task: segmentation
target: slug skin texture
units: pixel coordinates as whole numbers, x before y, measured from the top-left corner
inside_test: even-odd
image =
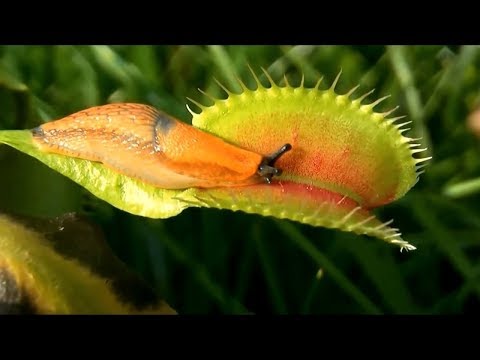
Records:
[[[242,149],[226,142],[219,138],[181,122],[147,105],[126,103],[100,106],[81,111],[61,119],[44,124],[32,130],[34,142],[44,151],[100,162],[122,174],[142,180],[160,188],[171,189],[179,189],[193,187],[207,188],[211,187],[240,186],[264,182],[263,178],[257,175],[257,170],[264,157],[260,154]]]

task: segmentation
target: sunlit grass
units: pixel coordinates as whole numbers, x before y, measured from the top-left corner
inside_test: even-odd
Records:
[[[80,187],[31,159],[4,146],[0,148],[0,210],[39,216],[55,216],[70,210],[86,213],[102,226],[115,252],[165,296],[169,304],[180,313],[343,313],[379,314],[384,313],[459,313],[477,308],[480,296],[479,260],[480,248],[480,143],[465,125],[468,114],[480,105],[480,48],[472,46],[458,47],[434,46],[210,46],[2,46],[0,52],[0,129],[25,129],[87,107],[115,101],[131,101],[151,104],[189,123],[191,117],[185,106],[187,97],[203,99],[197,88],[205,89],[217,96],[224,96],[214,77],[234,89],[241,90],[233,74],[249,79],[247,63],[257,69],[264,66],[280,84],[285,73],[292,84],[298,84],[304,72],[307,86],[313,86],[316,79],[323,75],[327,87],[342,68],[343,74],[337,88],[341,94],[360,83],[363,89],[377,88],[369,99],[392,95],[382,106],[386,110],[400,104],[398,115],[406,114],[413,123],[409,137],[423,137],[434,159],[415,188],[402,199],[376,211],[382,219],[394,218],[404,237],[418,247],[416,251],[400,254],[398,248],[370,238],[240,213],[207,209],[189,209],[169,220],[154,220],[131,216],[93,198]],[[323,276],[315,278],[321,267]]]

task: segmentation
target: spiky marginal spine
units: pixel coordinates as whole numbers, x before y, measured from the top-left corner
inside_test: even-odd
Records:
[[[340,99],[348,98],[353,106],[358,106],[363,111],[370,111],[374,115],[381,116],[383,125],[391,128],[399,134],[399,144],[408,143],[410,147],[422,146],[417,143],[409,144],[413,141],[419,141],[423,138],[417,138],[413,139],[403,135],[403,133],[409,131],[411,128],[403,128],[404,126],[413,123],[409,121],[399,124],[394,123],[406,117],[405,115],[389,118],[387,117],[400,108],[397,106],[385,112],[381,113],[373,112],[373,108],[391,96],[387,95],[376,100],[368,104],[361,104],[363,100],[373,93],[375,89],[369,91],[355,99],[350,99],[352,95],[361,85],[357,85],[345,94],[341,95],[334,92],[342,74],[342,70],[340,70],[330,87],[326,90],[320,90],[319,87],[323,80],[323,76],[319,78],[313,89],[322,92],[330,92],[334,94]],[[270,88],[264,86],[253,69],[248,64],[248,67],[257,85],[256,90],[249,89],[241,79],[237,77],[237,79],[243,89],[242,94],[250,93],[257,91],[266,91],[281,88],[273,79],[266,69],[262,68],[261,69],[268,81]],[[414,162],[413,166],[419,163],[432,159],[432,157],[416,158],[412,155],[429,150],[426,148],[421,151],[417,150],[410,151]],[[304,87],[304,74],[302,74],[302,79],[300,85],[296,88],[291,85],[285,77],[285,84],[282,88],[304,89],[309,89]],[[219,81],[215,77],[214,80],[226,93],[229,97],[241,94],[235,94]],[[213,96],[203,91],[200,91],[215,102],[211,107],[215,107],[219,101],[224,101]],[[187,98],[191,102],[199,107],[203,111],[208,107],[194,100]],[[187,105],[188,111],[194,115],[200,114],[192,111]],[[416,170],[416,174],[417,182],[421,171]]]
[[[379,238],[385,241],[400,247],[400,251],[406,250],[407,251],[416,249],[415,247],[402,239],[398,229],[389,227],[393,220],[382,223],[373,215],[369,216],[364,219],[345,225],[356,212],[363,211],[361,207],[357,206],[337,221],[331,221],[332,215],[336,211],[335,207],[339,203],[324,202],[313,211],[307,208],[303,202],[298,203],[294,211],[279,211],[274,208],[258,202],[256,198],[243,194],[240,198],[233,190],[229,194],[231,201],[228,209],[232,211],[242,211],[247,213],[258,214],[296,221],[314,226],[322,226],[330,228],[353,232],[359,235],[366,235]],[[191,204],[197,207],[199,202],[205,207],[225,209],[225,203],[221,198],[210,192],[199,192],[193,195],[197,202]]]
[[[249,65],[248,67],[257,85],[255,90],[249,89],[240,78],[238,80],[242,88],[242,94],[234,94],[225,86],[215,79],[218,85],[225,91],[228,96],[226,100],[216,99],[212,96],[203,92],[202,93],[216,102],[209,109],[225,103],[230,97],[241,96],[255,95],[262,92],[276,92],[282,89],[306,90],[313,91],[323,94],[335,95],[337,103],[345,103],[350,100],[350,106],[357,107],[360,111],[371,114],[371,118],[376,120],[380,126],[385,127],[388,132],[396,132],[397,146],[409,150],[411,165],[415,172],[416,183],[420,174],[423,172],[419,170],[426,164],[417,165],[420,163],[425,162],[432,157],[416,158],[412,155],[428,150],[426,148],[422,149],[414,149],[422,145],[413,141],[422,140],[407,137],[402,134],[411,129],[404,127],[412,122],[410,121],[399,124],[395,123],[406,116],[400,116],[387,118],[400,107],[397,106],[390,110],[382,113],[376,112],[373,109],[383,101],[390,97],[390,95],[380,98],[368,104],[362,104],[363,100],[373,93],[374,89],[364,94],[353,100],[349,97],[359,88],[359,84],[345,94],[341,95],[335,93],[335,89],[340,79],[342,71],[339,72],[332,84],[327,90],[319,90],[323,77],[319,79],[313,89],[308,89],[304,87],[304,75],[298,88],[293,88],[284,76],[284,86],[282,87],[275,82],[266,69],[262,69],[270,87],[265,87],[253,69]],[[414,250],[414,246],[401,239],[401,235],[397,230],[388,227],[390,222],[384,223],[366,232],[360,229],[367,225],[376,218],[371,216],[356,223],[344,226],[352,215],[361,208],[354,208],[354,209],[329,227],[343,228],[348,231],[353,231],[357,233],[366,233],[383,239],[399,246],[401,250]],[[210,199],[209,205],[215,207],[221,207],[221,201]],[[193,103],[198,106],[202,113],[207,107],[194,101],[189,99]],[[262,208],[255,211],[268,215],[268,208]],[[199,115],[192,112],[189,107],[189,109],[193,116]],[[232,210],[237,210],[233,205]],[[318,209],[317,214],[323,209]]]

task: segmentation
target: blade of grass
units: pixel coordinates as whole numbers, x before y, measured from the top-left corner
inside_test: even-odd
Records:
[[[344,275],[342,271],[338,268],[304,236],[293,224],[283,221],[276,221],[275,222],[280,230],[286,235],[288,239],[292,241],[308,255],[318,263],[325,271],[328,274],[336,281],[338,286],[362,307],[367,313],[374,314],[381,314],[382,312],[369,298]]]
[[[391,253],[392,249],[378,248],[377,244],[373,244],[365,242],[357,242],[347,249],[349,249],[368,277],[373,283],[386,303],[394,313],[400,314],[418,312],[412,301],[412,298],[409,290],[405,283],[404,279]],[[381,250],[381,256],[378,255]]]
[[[198,255],[203,263],[208,264],[208,268],[211,273],[215,275],[215,281],[224,288],[228,282],[228,272],[224,270],[227,269],[229,264],[230,254],[232,247],[228,241],[224,241],[226,232],[224,228],[226,222],[223,220],[222,213],[206,211],[200,214],[201,227],[198,232],[199,238],[194,240],[201,240],[198,245],[199,249]],[[206,303],[206,310],[209,311],[210,309]]]
[[[475,210],[467,207],[463,205],[452,199],[433,193],[415,192],[415,198],[419,197],[430,203],[434,204],[436,206],[448,209],[449,210],[460,218],[466,223],[480,229],[480,217]]]
[[[446,94],[453,92],[456,92],[463,82],[457,80],[462,78],[466,72],[468,66],[472,65],[480,53],[480,47],[471,45],[462,47],[453,64],[447,67],[444,71],[435,88],[428,99],[423,110],[424,119],[429,119]]]
[[[417,134],[418,134],[423,138],[423,142],[427,148],[431,149],[431,140],[427,129],[425,126],[423,119],[423,106],[420,94],[415,85],[413,72],[407,60],[407,50],[404,46],[396,45],[387,47],[387,52],[394,72],[405,95],[406,102],[409,113],[413,122],[412,126]]]
[[[94,59],[104,72],[116,80],[129,88],[135,87],[136,86],[134,77],[132,75],[132,71],[138,71],[138,69],[133,65],[129,63],[124,59],[113,49],[109,46],[105,45],[91,45],[89,49]]]
[[[228,88],[235,92],[239,92],[242,90],[237,80],[236,80],[234,71],[235,67],[227,52],[223,46],[217,45],[212,45],[207,47],[212,57],[212,59],[216,65],[220,70],[227,83],[227,88]]]
[[[388,61],[388,57],[385,51],[377,60],[373,65],[369,67],[367,71],[363,74],[358,82],[358,83],[363,85],[361,86],[367,88],[376,87],[378,83],[380,74],[385,71],[383,69],[385,68]]]
[[[415,85],[413,73],[407,60],[406,50],[404,46],[389,46],[387,50],[392,67],[401,86],[405,94],[407,105],[412,118],[415,121],[422,121],[422,107],[423,107],[420,95]]]
[[[458,291],[458,297],[461,302],[463,302],[466,298],[468,296],[473,292],[476,292],[475,287],[478,286],[480,279],[480,266],[478,265],[477,265],[473,267],[473,273],[475,274],[472,278],[465,282],[462,286]]]
[[[471,280],[465,282],[460,289],[456,289],[443,297],[431,307],[427,314],[445,314],[445,307],[453,305],[459,307],[465,302],[467,298],[471,293],[475,291],[475,282]],[[463,311],[460,307],[457,312],[459,313]]]
[[[169,272],[165,262],[165,247],[162,243],[158,241],[156,234],[151,231],[145,231],[145,235],[147,251],[145,258],[151,274],[153,281],[153,283],[156,287],[162,294],[168,293],[172,290],[168,286],[168,278]],[[143,227],[149,230],[151,229],[142,222]],[[165,232],[161,232],[159,236],[165,236]]]
[[[313,280],[312,285],[308,293],[307,294],[305,301],[301,309],[301,314],[302,314],[306,315],[311,313],[311,307],[316,296],[319,288],[319,282],[321,279],[323,275],[323,269],[320,268],[315,276]]]
[[[455,184],[447,185],[444,189],[442,193],[451,198],[459,198],[469,196],[478,193],[480,190],[480,178],[475,178],[477,179],[472,179],[464,181]]]
[[[261,236],[261,232],[259,226],[254,226],[252,236],[256,244],[257,251],[260,259],[260,262],[263,268],[266,281],[269,288],[273,307],[277,313],[282,314],[288,314],[287,306],[285,302],[283,293],[281,289],[280,283],[277,277],[272,258],[271,257],[266,245],[265,242],[268,238],[264,236]]]
[[[216,283],[211,277],[206,267],[200,264],[186,251],[181,247],[169,236],[168,236],[166,231],[163,231],[164,236],[160,237],[159,239],[175,258],[178,262],[183,264],[190,269],[192,275],[212,298],[221,308],[225,313],[242,314],[250,313],[244,306],[235,299],[227,295]],[[161,227],[160,221],[153,224],[150,221],[150,226]]]
[[[164,78],[165,74],[163,71],[158,71],[159,64],[156,61],[155,47],[142,45],[138,45],[129,49],[131,54],[131,62],[136,65],[140,73],[143,77],[145,82],[152,85],[164,82]]]
[[[281,77],[286,71],[289,63],[295,64],[299,70],[305,72],[307,78],[311,77],[314,79],[318,79],[321,75],[309,62],[304,60],[315,50],[317,46],[307,45],[299,45],[297,46],[287,46],[282,47],[282,51],[285,52],[283,56],[279,58],[268,67],[268,71],[272,77],[277,78]],[[262,74],[263,78],[266,75]]]
[[[242,260],[238,271],[238,275],[236,281],[237,286],[234,293],[236,299],[241,302],[245,301],[246,294],[248,289],[249,281],[253,268],[252,264],[254,259],[255,252],[254,243],[253,239],[249,238],[245,240],[244,252],[240,255]]]
[[[461,248],[466,251],[477,251],[477,248],[480,248],[480,241],[478,240],[480,237],[480,232],[477,230],[458,230],[452,231],[451,229],[450,233],[456,240]],[[435,245],[435,239],[430,238],[430,235],[428,231],[423,231],[415,233],[410,233],[404,236],[409,243],[418,244],[423,247],[423,246],[427,246],[432,247]]]
[[[476,278],[477,276],[475,269],[471,264],[469,259],[455,241],[455,237],[450,232],[437,218],[432,211],[432,207],[425,201],[421,198],[418,198],[414,207],[410,208],[416,218],[417,218],[436,240],[436,244],[460,274],[464,277],[465,281],[472,281],[474,285],[474,290],[476,295],[480,300],[480,284]]]

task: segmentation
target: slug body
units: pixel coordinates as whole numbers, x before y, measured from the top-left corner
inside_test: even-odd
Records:
[[[122,103],[99,106],[84,110],[58,120],[46,123],[32,130],[34,142],[44,151],[99,162],[123,174],[165,189],[180,189],[192,187],[202,188],[240,186],[270,181],[273,176],[280,175],[281,171],[273,166],[275,161],[285,152],[292,148],[288,143],[271,155],[265,156],[230,144],[217,137],[174,119],[150,106],[140,104]]]

